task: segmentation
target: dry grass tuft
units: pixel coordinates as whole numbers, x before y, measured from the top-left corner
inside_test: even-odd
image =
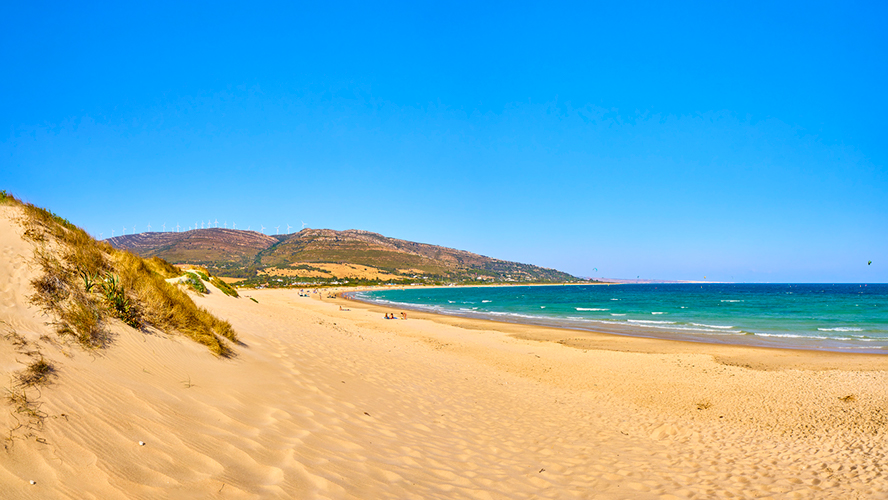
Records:
[[[839,398],[840,401],[848,403],[856,401],[857,397],[853,394],[852,394]]]
[[[15,413],[26,415],[29,419],[29,424],[38,427],[42,424],[46,414],[39,410],[41,404],[34,400],[30,399],[25,390],[19,389],[17,390],[9,390],[7,396],[7,400],[15,409]]]
[[[182,272],[180,269],[159,257],[155,256],[145,260],[146,266],[153,272],[160,275],[166,279],[182,276]]]
[[[712,403],[708,401],[701,401],[703,402],[698,402],[696,405],[698,410],[704,410],[708,409],[712,407]]]
[[[50,377],[55,373],[55,369],[52,364],[42,357],[30,364],[27,368],[16,375],[16,381],[19,386],[29,387],[48,383]]]

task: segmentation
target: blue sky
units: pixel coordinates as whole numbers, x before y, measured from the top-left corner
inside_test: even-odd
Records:
[[[145,231],[210,220],[251,228],[282,226],[370,230],[394,237],[443,245],[591,276],[779,282],[888,282],[888,126],[888,31],[885,5],[877,2],[689,4],[494,3],[282,4],[211,3],[131,5],[21,2],[3,5],[0,20],[0,188],[59,213],[98,236]]]

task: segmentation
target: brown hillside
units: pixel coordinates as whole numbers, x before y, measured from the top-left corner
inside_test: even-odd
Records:
[[[253,259],[257,253],[278,243],[277,239],[254,231],[250,231],[216,228],[180,232],[153,232],[114,237],[107,240],[114,247],[131,251],[144,257],[159,256],[171,262],[240,261]]]
[[[366,266],[376,269],[372,274],[407,278],[419,275],[435,279],[463,281],[468,280],[538,282],[552,282],[575,281],[575,277],[552,269],[495,259],[462,250],[386,237],[377,233],[358,230],[307,229],[287,235],[269,236],[251,231],[215,228],[188,231],[184,233],[146,233],[118,237],[107,240],[116,247],[127,249],[145,257],[156,255],[172,262],[199,264],[222,276],[248,277],[260,274],[283,275],[276,270],[298,268],[307,272],[282,274],[287,275],[318,275],[322,270],[313,264],[345,264],[353,266]],[[346,277],[332,274],[330,279]],[[329,270],[319,274],[330,275]]]
[[[379,234],[360,230],[337,231],[326,229],[305,229],[288,237],[285,241],[261,253],[261,262],[266,265],[282,265],[292,262],[309,262],[316,263],[329,262],[346,263],[401,270],[414,269],[425,273],[446,275],[457,269],[474,266],[481,266],[492,259],[468,252],[432,245],[385,237]]]

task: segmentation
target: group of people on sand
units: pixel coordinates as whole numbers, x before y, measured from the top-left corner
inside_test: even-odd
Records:
[[[393,313],[386,313],[385,315],[385,319],[398,319],[398,317]],[[405,320],[407,319],[407,315],[406,312],[401,312],[400,315],[400,319]]]

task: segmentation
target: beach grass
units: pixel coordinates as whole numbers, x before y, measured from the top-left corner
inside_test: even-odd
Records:
[[[37,243],[36,260],[42,272],[32,283],[34,290],[31,301],[53,316],[57,333],[72,338],[85,348],[100,348],[107,345],[110,338],[106,326],[109,319],[115,318],[136,329],[152,327],[168,332],[178,332],[204,345],[215,354],[225,356],[233,354],[231,348],[223,339],[237,343],[237,335],[229,323],[216,317],[196,305],[187,294],[164,279],[183,275],[177,268],[159,258],[144,259],[129,252],[115,249],[105,242],[98,242],[82,229],[48,210],[18,200],[4,191],[2,202],[19,204],[24,210],[23,224],[25,237]]]
[[[238,297],[239,295],[237,291],[232,287],[219,278],[220,277],[211,277],[210,282],[224,293],[227,295],[234,297]]]

